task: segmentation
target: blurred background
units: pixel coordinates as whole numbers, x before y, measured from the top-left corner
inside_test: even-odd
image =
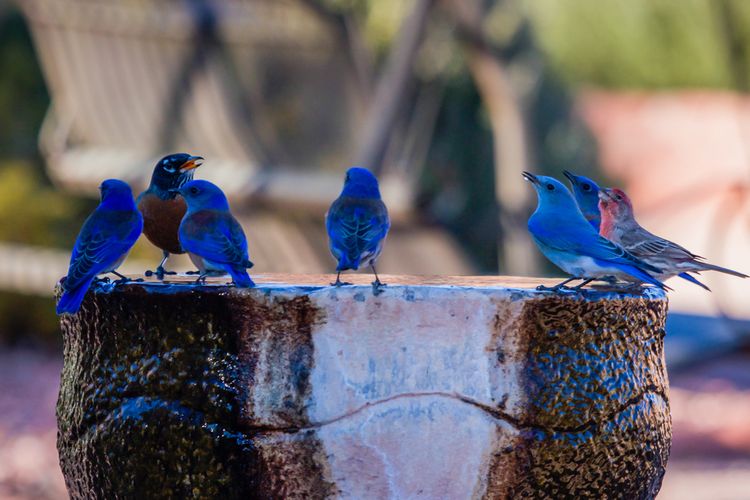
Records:
[[[55,450],[54,410],[61,359],[61,343],[51,295],[55,283],[66,271],[70,248],[83,221],[96,204],[97,186],[104,177],[119,177],[142,191],[156,161],[167,152],[186,151],[207,158],[195,176],[219,183],[227,192],[247,232],[257,272],[333,272],[323,229],[323,214],[340,190],[345,169],[356,163],[376,171],[394,222],[379,268],[382,273],[562,275],[539,256],[524,228],[536,199],[519,174],[523,169],[559,177],[563,168],[629,191],[640,222],[653,232],[676,241],[716,264],[750,272],[750,2],[742,0],[180,0],[0,0],[0,498],[66,498]],[[712,295],[691,284],[672,282],[667,347],[674,426],[673,450],[661,498],[750,498],[750,280],[704,274]],[[134,274],[156,266],[161,254],[142,237],[123,269]],[[189,262],[174,259],[170,267],[189,269]]]

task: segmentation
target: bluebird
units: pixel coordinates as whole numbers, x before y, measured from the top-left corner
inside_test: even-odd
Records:
[[[585,281],[572,289],[578,290],[586,284],[594,280],[614,276],[621,279],[635,279],[666,289],[665,285],[653,277],[650,273],[659,273],[659,269],[638,259],[617,245],[600,236],[583,216],[570,192],[558,181],[554,178],[523,172],[524,178],[533,184],[538,196],[538,205],[528,222],[528,229],[541,252],[551,261],[573,277],[555,286],[551,290],[558,290],[571,281],[581,279]]]
[[[63,293],[57,305],[57,314],[75,314],[79,309],[82,301],[93,280],[100,274],[113,273],[125,280],[124,276],[116,272],[141,233],[143,226],[143,219],[136,207],[130,187],[125,182],[114,179],[104,180],[100,186],[101,198],[100,204],[86,220],[76,240],[72,253],[67,275],[62,285]]]
[[[598,233],[600,225],[599,199],[598,195],[600,188],[596,183],[587,177],[575,175],[564,169],[563,174],[569,179],[574,197],[579,208],[586,219],[594,228]]]
[[[675,276],[680,277],[710,291],[710,289],[689,273],[711,270],[743,278],[748,278],[745,274],[702,261],[705,259],[693,253],[681,246],[651,233],[639,225],[635,219],[631,200],[621,189],[602,189],[599,194],[600,200],[600,209],[602,217],[601,234],[612,241],[622,246],[628,251],[643,261],[659,268],[663,271],[656,276],[663,281]]]
[[[163,251],[163,257],[155,272],[158,278],[162,279],[165,274],[175,274],[165,272],[164,266],[170,254],[180,254],[184,253],[178,238],[178,229],[187,209],[185,201],[182,197],[177,196],[177,190],[185,184],[193,179],[194,169],[202,164],[203,158],[199,156],[194,156],[184,153],[166,155],[155,166],[149,187],[137,197],[137,205],[144,218],[144,227],[143,231],[149,241]],[[151,271],[147,271],[146,275],[152,275]]]
[[[380,254],[390,225],[387,209],[381,198],[377,178],[365,168],[353,167],[347,171],[342,192],[338,198],[333,202],[326,215],[326,227],[329,239],[329,247],[332,254],[338,262],[336,282],[331,285],[338,286],[348,284],[340,280],[341,272],[347,270],[357,270],[361,267],[370,266],[375,276],[375,280],[372,284],[375,295],[384,284],[380,281],[375,268],[376,261]]]
[[[231,214],[226,196],[218,186],[203,180],[194,180],[179,188],[179,192],[187,202],[187,211],[179,227],[179,237],[180,243],[200,272],[199,283],[211,272],[229,273],[237,287],[251,287],[256,286],[245,270],[254,266],[248,257],[248,248],[245,234],[240,224]]]

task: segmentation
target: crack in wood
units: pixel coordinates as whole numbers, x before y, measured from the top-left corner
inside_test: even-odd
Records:
[[[536,430],[545,432],[568,433],[578,433],[611,420],[616,416],[640,402],[649,395],[656,395],[669,404],[668,397],[662,388],[652,384],[647,386],[635,396],[622,403],[615,411],[609,413],[599,420],[591,419],[577,426],[569,427],[540,426],[529,422],[524,422],[506,412],[463,395],[455,393],[437,391],[416,393],[412,392],[398,394],[372,402],[368,402],[339,416],[317,422],[313,422],[305,426],[251,426],[246,430],[252,435],[271,433],[294,433],[314,430],[335,423],[363,412],[370,408],[376,407],[400,399],[426,397],[439,397],[453,399],[474,406],[495,419],[508,424],[518,430]]]

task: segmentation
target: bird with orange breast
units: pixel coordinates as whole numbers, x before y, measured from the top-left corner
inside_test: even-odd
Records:
[[[177,192],[181,187],[193,179],[194,169],[202,164],[203,158],[199,156],[194,156],[184,153],[178,153],[166,156],[157,163],[154,169],[149,187],[139,195],[136,201],[137,206],[143,217],[143,232],[149,241],[163,251],[163,258],[154,272],[146,271],[147,276],[155,274],[158,279],[163,279],[164,275],[173,273],[165,271],[164,265],[171,254],[181,254],[185,253],[179,241],[178,232],[180,224],[187,210],[186,202]]]

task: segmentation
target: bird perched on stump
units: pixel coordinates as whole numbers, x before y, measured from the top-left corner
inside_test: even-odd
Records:
[[[599,194],[600,187],[594,181],[586,177],[573,174],[565,169],[562,173],[569,179],[572,189],[573,195],[580,210],[586,219],[594,228],[598,233],[600,227]]]
[[[57,305],[57,314],[75,314],[80,307],[82,301],[93,280],[100,274],[113,273],[124,280],[127,279],[116,271],[140,235],[143,227],[143,218],[136,208],[131,189],[125,182],[114,179],[104,180],[100,186],[101,198],[100,204],[86,220],[76,240],[72,253],[67,275],[62,285],[63,293]]]
[[[369,170],[353,166],[346,173],[343,189],[339,197],[333,202],[326,215],[326,227],[329,239],[329,249],[338,262],[336,282],[331,285],[338,286],[350,284],[340,281],[341,272],[347,270],[357,270],[361,267],[370,266],[375,276],[373,283],[373,291],[377,295],[384,284],[380,281],[375,268],[376,261],[382,250],[390,225],[387,209],[381,198],[377,179]]]
[[[556,291],[564,287],[566,283],[579,279],[585,280],[573,289],[578,290],[586,284],[594,280],[614,276],[620,279],[637,279],[664,289],[668,288],[649,273],[659,273],[659,269],[636,258],[617,245],[599,235],[584,217],[568,189],[554,178],[523,172],[523,177],[534,185],[538,198],[538,205],[528,222],[528,229],[541,252],[552,262],[573,277],[551,288]],[[538,289],[549,289],[543,286]]]
[[[196,180],[186,184],[178,190],[187,203],[187,211],[179,227],[179,235],[180,243],[200,272],[198,282],[204,281],[206,276],[212,271],[230,274],[237,287],[251,287],[255,285],[246,270],[254,265],[248,258],[248,248],[245,234],[240,224],[231,214],[226,196],[218,186],[203,180]]]
[[[601,189],[599,196],[600,200],[600,209],[602,217],[601,230],[602,235],[622,247],[641,260],[661,269],[660,273],[655,276],[661,280],[678,276],[710,291],[710,289],[689,273],[711,270],[743,278],[749,277],[739,272],[705,262],[703,257],[698,256],[681,246],[651,233],[638,224],[635,219],[632,203],[628,196],[620,189]]]
[[[177,196],[177,190],[193,179],[194,169],[202,164],[203,158],[199,156],[194,156],[184,153],[178,153],[166,156],[157,163],[154,169],[149,187],[137,197],[137,205],[144,218],[144,225],[143,232],[151,243],[163,251],[163,257],[155,272],[158,278],[162,279],[165,274],[174,274],[165,272],[164,266],[170,254],[180,254],[184,253],[178,238],[178,229],[187,209],[184,198]],[[151,271],[147,271],[146,275],[152,275]]]

